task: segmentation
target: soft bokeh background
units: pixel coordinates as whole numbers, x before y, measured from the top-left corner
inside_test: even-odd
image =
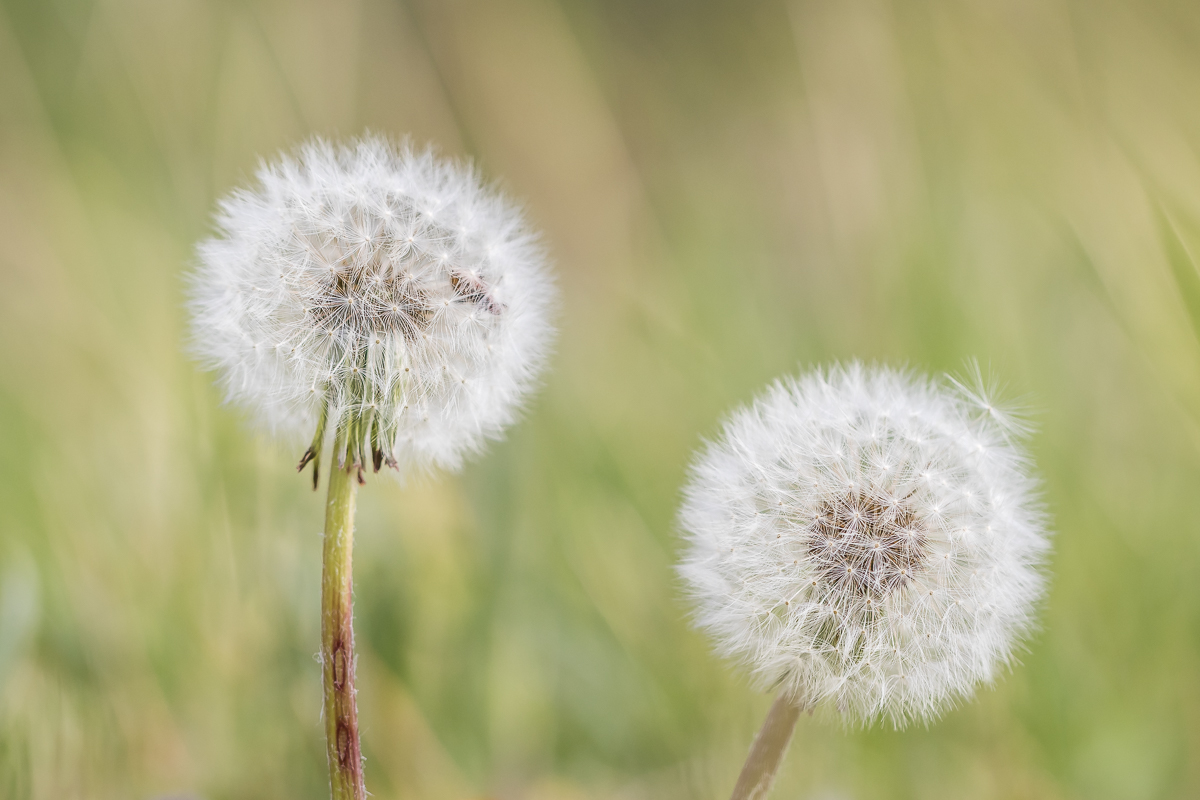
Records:
[[[0,0],[0,798],[324,798],[326,791],[317,652],[321,501],[292,470],[298,456],[252,434],[184,354],[183,276],[216,198],[251,175],[259,158],[314,134],[405,133],[476,161],[524,201],[557,259],[563,294],[562,335],[548,383],[520,427],[464,473],[405,487],[377,478],[362,493],[356,563],[362,713],[369,787],[376,798],[718,798],[726,796],[767,703],[688,626],[671,567],[678,543],[671,523],[689,453],[731,407],[797,365],[856,357],[955,371],[975,356],[1032,410],[1040,431],[1032,442],[1058,534],[1043,628],[1010,676],[928,729],[848,731],[802,720],[776,798],[1167,798],[1200,796],[1200,6],[1187,0],[848,0],[780,3],[736,0]]]

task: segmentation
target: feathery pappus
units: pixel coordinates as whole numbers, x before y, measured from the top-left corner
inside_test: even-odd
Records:
[[[994,405],[987,391],[894,369],[851,363],[780,380],[727,419],[719,437],[707,445],[694,463],[678,520],[686,538],[680,572],[695,603],[697,624],[714,638],[718,652],[747,666],[758,684],[790,695],[798,704],[831,706],[852,722],[929,720],[994,676],[1032,625],[1035,606],[1045,593],[1042,569],[1050,544],[1029,459],[1019,444],[1024,431],[1020,420]]]
[[[518,209],[468,167],[375,135],[338,145],[316,139],[258,169],[256,186],[235,191],[220,202],[215,236],[200,244],[191,293],[194,348],[218,373],[229,400],[248,408],[263,426],[278,434],[312,439],[299,467],[314,462],[314,488],[326,442],[338,442],[337,463],[357,466],[360,481],[365,464],[409,469],[454,468],[512,422],[545,363],[554,333],[550,315],[555,293],[543,250]]]

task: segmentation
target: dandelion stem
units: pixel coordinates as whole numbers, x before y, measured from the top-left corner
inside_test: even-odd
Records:
[[[805,704],[799,703],[786,693],[781,693],[774,702],[761,729],[755,739],[732,794],[731,800],[761,800],[767,796],[792,738],[797,720]]]
[[[324,698],[324,714],[332,800],[364,800],[365,796],[359,740],[355,691],[355,670],[356,660],[352,619],[352,557],[356,485],[354,464],[338,467],[336,454],[330,476],[325,518],[322,589],[322,663]]]

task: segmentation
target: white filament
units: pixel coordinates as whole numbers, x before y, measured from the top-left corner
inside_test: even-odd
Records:
[[[191,298],[195,349],[218,372],[229,399],[250,409],[259,422],[272,431],[305,439],[312,437],[323,407],[327,407],[329,434],[352,418],[365,420],[360,437],[375,435],[386,458],[404,468],[454,467],[511,423],[545,362],[553,334],[548,314],[555,294],[541,248],[512,203],[482,184],[474,170],[374,136],[338,147],[317,139],[258,171],[256,188],[235,192],[220,202],[216,237],[201,243]]]
[[[884,717],[899,727],[914,719],[928,720],[994,676],[1032,624],[1034,607],[1045,591],[1040,568],[1050,547],[1027,458],[1015,441],[1021,425],[987,400],[987,393],[934,382],[907,372],[852,364],[782,380],[728,419],[719,438],[708,445],[693,466],[679,520],[687,539],[680,570],[696,603],[698,624],[713,636],[721,653],[747,665],[758,683],[841,711],[847,719],[866,723]]]

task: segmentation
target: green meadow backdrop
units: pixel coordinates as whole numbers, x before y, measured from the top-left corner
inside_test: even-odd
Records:
[[[1139,800],[1200,797],[1200,4],[1182,0],[795,0],[0,0],[0,797],[18,799],[319,800],[327,795],[318,665],[321,498],[293,468],[300,453],[253,434],[186,355],[185,275],[216,198],[251,177],[259,159],[314,135],[405,134],[476,162],[524,202],[558,264],[561,333],[550,373],[522,423],[461,474],[401,484],[378,476],[361,493],[356,560],[360,695],[368,787],[376,798],[539,800],[724,798],[768,703],[690,627],[672,567],[679,544],[672,522],[689,455],[731,407],[800,366],[856,358],[955,372],[976,357],[1038,425],[1032,444],[1057,536],[1041,630],[1001,682],[927,728],[850,730],[802,720],[776,798],[1038,798]]]

